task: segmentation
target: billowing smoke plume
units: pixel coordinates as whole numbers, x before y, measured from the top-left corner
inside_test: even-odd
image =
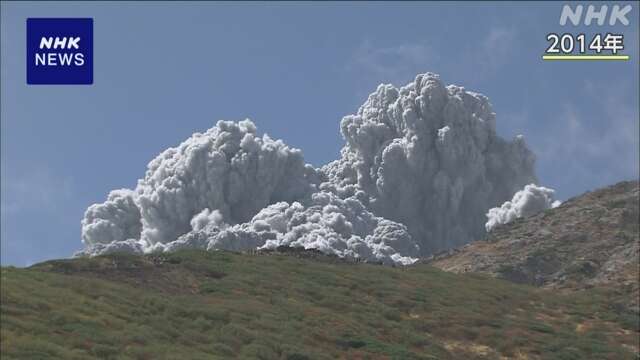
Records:
[[[499,207],[491,208],[486,215],[488,219],[485,225],[487,232],[491,230],[498,225],[505,224],[518,218],[531,216],[541,211],[559,206],[561,202],[553,200],[554,190],[533,184],[525,185],[523,190],[516,192],[512,199],[506,202]]]
[[[445,88],[436,74],[428,74],[416,76],[415,81],[399,89],[389,85],[380,85],[355,115],[346,116],[341,123],[341,131],[348,144],[342,149],[342,158],[322,168],[340,191],[354,185],[367,195],[368,208],[377,215],[405,224],[425,255],[480,239],[485,233],[485,214],[488,209],[504,202],[525,185],[536,181],[534,173],[534,156],[527,148],[521,135],[510,143],[498,137],[495,131],[495,115],[487,98],[452,85]]]
[[[498,137],[495,131],[495,117],[487,98],[455,86],[444,86],[435,74],[418,75],[415,81],[399,89],[389,85],[380,85],[356,114],[341,119],[340,130],[346,142],[339,159],[318,169],[304,163],[302,153],[264,135],[258,137],[255,125],[249,119],[238,123],[221,121],[204,133],[197,133],[175,148],[169,148],[149,163],[147,172],[134,190],[117,190],[110,193],[106,202],[88,207],[82,222],[83,253],[93,255],[116,251],[141,253],[189,248],[242,250],[254,248],[272,248],[281,245],[300,246],[338,255],[392,263],[409,264],[417,257],[469,242],[484,236],[486,211],[504,202],[525,185],[536,182],[533,168],[534,158],[520,135],[510,143]]]
[[[167,149],[149,164],[144,178],[139,181],[135,190],[113,190],[105,203],[90,206],[82,222],[82,237],[86,246],[85,253],[92,255],[118,251],[140,253],[188,248],[241,250],[260,247],[270,248],[282,245],[300,246],[319,249],[328,253],[390,263],[411,263],[419,251],[404,225],[375,216],[367,210],[356,197],[340,197],[322,189],[329,186],[319,184],[324,174],[304,163],[302,153],[266,136],[258,137],[253,122],[246,120],[238,123],[219,121],[217,125],[203,134],[197,133],[176,148]]]
[[[105,203],[89,207],[82,222],[82,236],[85,244],[90,245],[133,238],[142,240],[149,245],[169,242],[190,231],[195,215],[201,216],[204,209],[216,210],[228,223],[245,223],[267,205],[280,201],[291,201],[309,197],[314,190],[319,177],[314,168],[304,163],[302,153],[266,136],[258,137],[253,122],[246,120],[238,123],[219,121],[217,125],[203,134],[197,133],[177,147],[166,150],[149,163],[145,177],[139,181],[135,191],[120,190],[112,192]]]

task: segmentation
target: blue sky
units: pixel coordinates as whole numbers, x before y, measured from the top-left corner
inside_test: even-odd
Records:
[[[401,85],[412,80],[417,72],[438,72],[443,80],[489,96],[497,115],[497,133],[508,138],[521,133],[537,156],[537,171],[541,184],[556,189],[561,200],[624,179],[638,178],[638,76],[638,3],[633,3],[629,26],[562,27],[558,23],[562,3],[446,3],[279,3],[275,4],[167,3],[1,3],[1,264],[23,266],[47,259],[66,257],[80,248],[80,220],[88,205],[103,201],[111,188],[134,187],[137,179],[143,176],[148,161],[167,147],[176,145],[195,131],[204,131],[220,119],[231,120],[252,119],[260,130],[303,150],[307,161],[318,166],[336,158],[343,143],[337,127],[342,116],[353,113],[380,82]],[[25,70],[26,17],[94,17],[94,86],[27,86]],[[542,62],[548,32],[623,33],[629,62]]]

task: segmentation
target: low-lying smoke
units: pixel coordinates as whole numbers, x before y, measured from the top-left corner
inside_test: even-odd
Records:
[[[495,226],[508,223],[518,218],[531,216],[541,211],[559,206],[561,202],[553,200],[554,190],[533,184],[528,184],[523,190],[516,192],[511,200],[504,203],[499,207],[489,209],[486,215],[488,219],[485,226],[487,232],[491,231]]]

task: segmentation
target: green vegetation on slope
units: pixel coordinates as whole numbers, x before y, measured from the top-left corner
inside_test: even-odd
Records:
[[[515,284],[481,275],[455,275],[424,265],[401,268],[345,263],[328,258],[308,259],[278,254],[254,255],[219,252],[182,252],[141,257],[117,255],[46,262],[27,269],[1,268],[1,359],[87,358],[150,359],[202,359],[238,357],[245,359],[292,359],[374,358],[394,359],[527,358],[582,359],[590,358],[634,359],[638,338],[637,319],[611,304],[609,293],[595,289],[566,294]]]

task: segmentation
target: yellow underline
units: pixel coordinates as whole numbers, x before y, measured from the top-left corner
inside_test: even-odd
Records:
[[[543,60],[622,60],[624,61],[629,60],[629,55],[542,55]]]

